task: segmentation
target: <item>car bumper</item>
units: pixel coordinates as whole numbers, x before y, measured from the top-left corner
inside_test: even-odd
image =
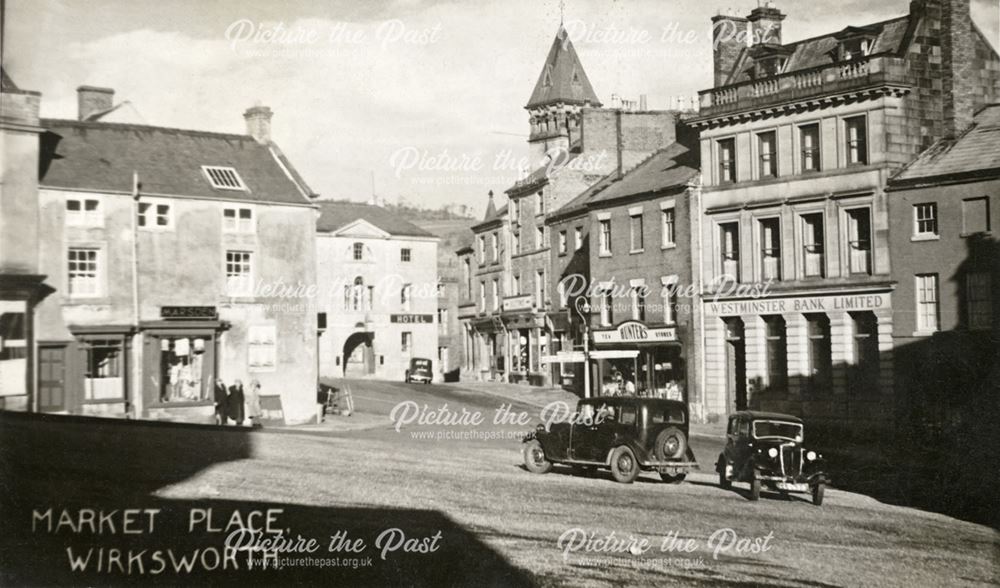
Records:
[[[758,472],[756,477],[761,481],[770,483],[780,490],[792,492],[807,492],[815,485],[821,483],[826,483],[827,479],[824,473],[801,474],[793,476],[779,475],[775,475],[762,472]]]

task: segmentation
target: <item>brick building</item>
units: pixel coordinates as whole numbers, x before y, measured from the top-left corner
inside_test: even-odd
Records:
[[[78,89],[80,112],[77,120],[42,119],[38,158],[28,170],[37,171],[39,188],[33,210],[3,211],[4,221],[28,224],[37,219],[38,272],[54,292],[38,305],[33,332],[37,363],[26,368],[37,375],[37,396],[20,407],[42,411],[200,422],[213,422],[213,380],[260,382],[270,410],[280,408],[287,423],[306,422],[315,416],[315,315],[308,302],[274,295],[277,287],[315,284],[315,210],[312,192],[270,138],[271,109],[261,106],[245,111],[246,133],[227,134],[108,122],[101,115],[115,110],[112,90],[85,86]]]
[[[895,310],[893,337],[897,388],[908,391],[900,403],[900,414],[909,424],[928,423],[968,433],[972,427],[994,428],[1000,379],[1000,265],[1000,242],[995,235],[1000,223],[1000,105],[994,104],[977,112],[969,129],[956,138],[946,138],[934,144],[889,182],[890,245],[893,277],[897,284],[893,295]]]
[[[776,409],[831,423],[845,419],[876,427],[893,418],[894,277],[890,263],[888,198],[884,189],[891,174],[936,140],[963,130],[977,105],[996,99],[1000,60],[969,17],[969,0],[926,0],[913,2],[907,15],[788,44],[781,44],[783,14],[770,4],[756,7],[747,18],[716,16],[715,87],[700,93],[702,111],[692,122],[701,132],[701,161],[704,171],[701,236],[704,252],[700,267],[705,312],[704,391],[705,412],[721,414],[748,407]],[[746,37],[724,33],[749,27],[753,44],[745,46]]]
[[[318,346],[320,375],[327,377],[372,377],[400,381],[404,379],[411,358],[437,359],[438,355],[438,328],[437,237],[379,206],[349,202],[317,202],[320,211],[316,236],[318,304],[321,329]],[[436,368],[435,375],[440,379],[440,372]]]

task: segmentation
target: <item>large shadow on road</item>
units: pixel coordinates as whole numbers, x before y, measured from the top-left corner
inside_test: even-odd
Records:
[[[159,495],[165,487],[184,481],[212,466],[252,458],[258,435],[246,429],[179,424],[0,412],[0,586],[119,585],[147,582],[159,585],[203,584],[220,585],[473,585],[532,586],[533,578],[517,568],[447,516],[434,510],[310,506],[258,500],[235,500],[226,496],[227,485],[184,491],[193,498],[176,499]],[[316,539],[316,551],[279,553],[277,557],[297,558],[299,566],[249,568],[248,552],[227,552],[224,548],[229,533],[242,527],[283,532],[285,539]],[[365,544],[361,552],[329,551],[331,537],[340,532]],[[383,538],[381,547],[376,548],[376,538],[389,529],[400,529]],[[252,478],[254,461],[247,461],[246,477]],[[382,547],[392,547],[382,559]]]

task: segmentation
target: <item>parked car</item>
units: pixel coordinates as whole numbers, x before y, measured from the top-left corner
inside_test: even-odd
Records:
[[[579,470],[609,468],[616,482],[632,483],[642,471],[657,471],[664,482],[676,483],[684,480],[688,471],[698,466],[688,444],[689,418],[687,406],[683,402],[653,398],[621,397],[598,397],[580,400],[574,415],[563,422],[552,423],[548,429],[543,424],[524,438],[523,453],[526,468],[533,473],[545,473],[551,470],[553,464],[568,464]]]
[[[823,502],[824,492],[828,479],[825,473],[822,456],[804,446],[804,425],[798,417],[785,414],[749,411],[734,413],[729,419],[725,447],[716,464],[720,487],[727,489],[735,482],[750,483],[750,500],[758,500],[763,486],[781,493],[798,492],[811,492],[813,503],[818,506]]]
[[[431,382],[433,377],[432,360],[424,358],[411,358],[409,366],[405,374],[405,382],[417,382],[427,384]]]

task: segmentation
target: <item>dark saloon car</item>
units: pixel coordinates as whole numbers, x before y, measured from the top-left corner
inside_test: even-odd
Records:
[[[433,379],[432,362],[430,359],[420,358],[411,358],[409,367],[406,371],[405,378],[405,382],[415,382],[429,384]]]
[[[526,468],[533,473],[546,473],[556,464],[568,464],[580,470],[609,468],[615,480],[622,483],[632,483],[642,471],[657,471],[663,481],[672,483],[684,480],[688,471],[698,466],[688,444],[688,408],[683,402],[661,399],[629,397],[598,397],[580,400],[575,414],[563,421],[552,423],[547,431],[543,424],[524,439],[523,453]]]
[[[758,500],[763,485],[780,493],[797,492],[811,492],[813,504],[818,505],[822,504],[825,486],[828,482],[821,456],[803,445],[804,437],[804,425],[798,417],[784,414],[749,411],[741,411],[729,417],[726,445],[716,464],[720,487],[728,489],[734,481],[750,483],[750,500]]]

